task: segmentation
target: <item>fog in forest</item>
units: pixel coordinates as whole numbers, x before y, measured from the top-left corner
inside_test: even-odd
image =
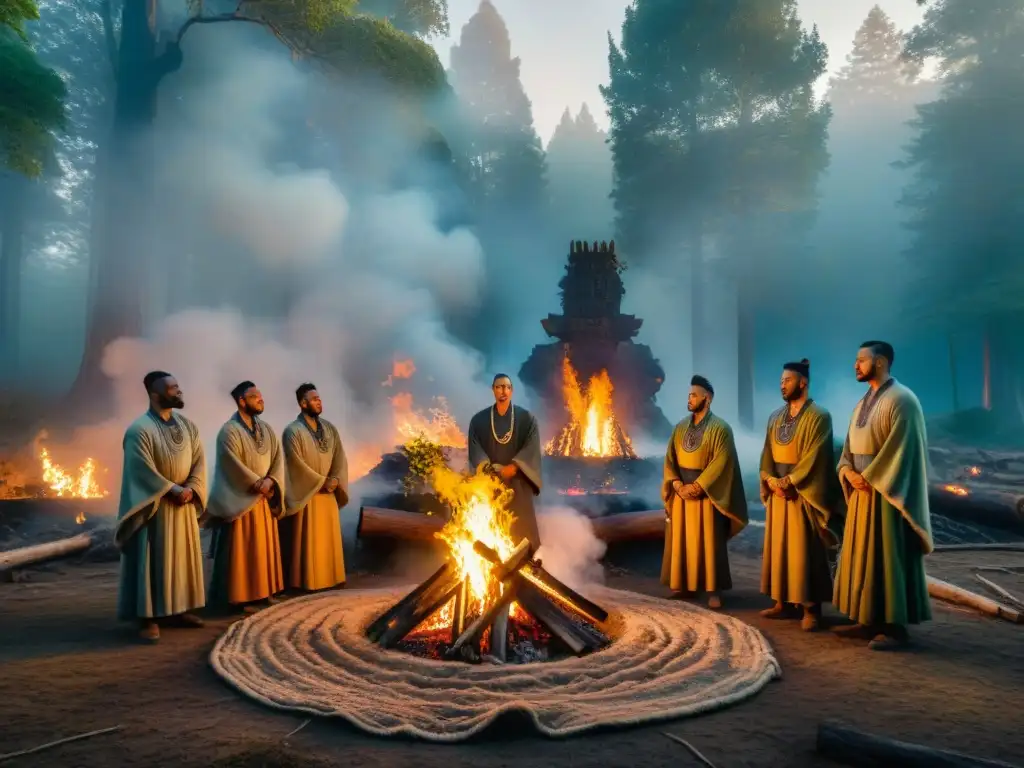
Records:
[[[834,65],[805,13],[792,40],[806,58],[806,73],[769,72],[775,51],[744,105],[692,99],[684,82],[662,102],[642,104],[645,78],[635,51],[658,27],[636,2],[632,31],[612,28],[611,66],[594,77],[609,89],[598,103],[565,93],[566,112],[551,135],[539,135],[515,63],[517,39],[501,40],[503,2],[483,3],[464,29],[454,25],[440,61],[447,83],[428,88],[406,70],[422,65],[410,55],[399,75],[347,60],[293,54],[260,24],[198,23],[181,38],[181,65],[161,77],[152,116],[111,131],[121,94],[105,43],[101,2],[46,1],[29,33],[39,59],[66,82],[67,129],[55,132],[56,163],[33,180],[11,169],[0,180],[4,346],[0,372],[10,447],[26,436],[20,424],[44,425],[70,455],[86,451],[116,473],[123,429],[147,406],[141,376],[151,368],[174,372],[207,444],[234,408],[228,391],[243,378],[255,381],[266,397],[268,422],[279,428],[295,415],[294,387],[313,380],[347,443],[376,456],[393,446],[394,363],[411,359],[416,372],[401,384],[423,410],[443,396],[460,426],[490,401],[489,380],[496,370],[515,375],[535,344],[549,343],[539,321],[559,308],[559,285],[571,240],[614,240],[625,264],[623,311],[644,319],[637,343],[648,344],[666,373],[657,403],[672,424],[683,417],[690,375],[701,372],[716,385],[715,410],[736,426],[744,464],[756,462],[767,417],[779,404],[778,381],[783,361],[811,359],[813,397],[834,412],[838,438],[863,388],[851,368],[860,342],[880,338],[895,345],[895,376],[916,391],[929,417],[994,409],[997,423],[1021,426],[1021,342],[1009,331],[1022,319],[1019,208],[1024,149],[1006,130],[1020,110],[1024,76],[1007,51],[1023,38],[996,31],[1000,16],[965,19],[955,0],[930,2],[918,30],[898,30],[880,8],[865,19],[846,69]],[[729,74],[743,66],[719,19],[708,13],[708,69]],[[157,56],[172,49],[187,12],[167,6],[158,17]],[[969,89],[1004,95],[988,112],[963,101]],[[632,435],[648,455],[663,452],[663,436]],[[972,51],[954,50],[958,23],[980,44]],[[552,87],[558,87],[558,50],[549,52]],[[641,136],[633,112],[659,124]],[[521,386],[516,399],[530,408],[533,394]],[[678,127],[689,114],[696,131]]]

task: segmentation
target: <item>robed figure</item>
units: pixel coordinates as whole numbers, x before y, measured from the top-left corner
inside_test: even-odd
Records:
[[[541,546],[534,501],[542,489],[540,436],[536,419],[529,411],[511,402],[513,388],[510,377],[504,374],[494,376],[492,387],[496,404],[479,412],[471,419],[468,432],[468,460],[471,468],[478,470],[483,466],[489,466],[513,492],[510,510],[514,516],[511,533],[516,544],[524,538],[528,539],[536,550]]]
[[[834,605],[857,624],[839,632],[872,640],[869,647],[882,651],[906,643],[908,626],[932,619],[923,558],[933,550],[927,479],[927,443],[923,411],[915,394],[888,374],[895,354],[890,344],[874,341],[865,343],[858,352],[856,371],[858,380],[870,384],[870,389],[854,408],[838,469],[848,508],[834,589]]]
[[[287,588],[311,591],[331,588],[344,584],[346,577],[341,528],[340,511],[348,502],[348,471],[346,455],[337,428],[322,416],[322,401],[313,384],[302,384],[295,393],[302,413],[283,431],[282,440],[285,462],[285,502],[287,516],[279,522],[285,579]]]
[[[214,559],[211,583],[211,602],[221,605],[241,606],[248,611],[259,601],[273,602],[273,596],[284,589],[278,520],[284,514],[284,461],[278,437],[259,416],[265,408],[262,395],[252,382],[243,382],[232,392],[239,409],[223,426],[217,436],[215,473],[207,511],[210,525],[214,528]]]
[[[721,608],[720,592],[733,588],[726,543],[748,524],[748,512],[732,430],[725,421],[711,412],[710,407],[715,390],[705,377],[693,376],[687,407],[693,416],[678,423],[672,433],[664,461],[662,499],[666,507],[667,521],[661,580],[678,597],[696,593],[707,593],[709,607]]]
[[[768,618],[801,618],[802,629],[812,631],[819,627],[822,603],[832,601],[833,587],[829,557],[837,545],[845,506],[835,471],[835,452],[831,414],[808,397],[810,366],[807,360],[784,364],[780,387],[786,404],[769,417],[760,466],[760,497],[765,506],[765,530],[760,591],[775,600],[775,605],[761,613]]]
[[[202,621],[190,612],[205,606],[203,563],[198,517],[205,509],[207,495],[205,455],[196,424],[173,410],[185,406],[178,383],[168,372],[154,371],[143,380],[150,399],[150,409],[127,428],[123,440],[124,457],[115,544],[122,551],[118,599],[118,618],[138,621],[141,638],[153,642],[160,637],[158,620],[170,619],[182,626],[202,626]]]

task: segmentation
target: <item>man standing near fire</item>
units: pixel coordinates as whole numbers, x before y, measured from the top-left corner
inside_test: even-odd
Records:
[[[719,609],[722,605],[720,592],[731,589],[732,583],[726,542],[747,526],[748,512],[732,430],[724,420],[710,412],[715,390],[704,376],[693,375],[688,400],[688,410],[693,416],[678,423],[674,429],[666,453],[663,476],[662,497],[668,515],[661,579],[678,599],[696,593],[706,593],[710,609]]]
[[[775,600],[775,606],[762,612],[766,618],[781,619],[798,617],[802,608],[801,628],[808,632],[819,628],[822,603],[831,600],[833,588],[828,554],[838,543],[837,533],[844,508],[842,496],[835,470],[835,454],[831,414],[809,398],[810,362],[805,360],[784,363],[780,384],[782,397],[786,404],[769,417],[760,466],[760,497],[765,506],[766,520],[761,579],[761,591]]]
[[[149,410],[128,426],[123,439],[124,458],[115,542],[121,553],[118,619],[139,621],[140,638],[155,643],[160,637],[159,621],[169,621],[184,627],[202,627],[204,622],[191,612],[205,606],[203,564],[198,518],[206,504],[206,469],[204,451],[196,425],[173,410],[185,407],[182,392],[174,376],[164,371],[152,371],[142,379],[149,399]]]
[[[916,395],[889,374],[894,358],[893,346],[881,340],[862,343],[855,362],[856,379],[869,385],[869,389],[854,410],[837,470],[848,507],[835,583],[834,605],[857,624],[837,630],[840,634],[870,639],[869,648],[883,651],[904,645],[908,641],[907,626],[932,619],[923,557],[933,550],[927,479],[927,443],[923,412]]]
[[[536,551],[541,545],[534,503],[542,488],[540,435],[535,417],[524,408],[512,404],[513,385],[508,374],[500,373],[493,377],[492,388],[495,404],[477,413],[471,420],[468,431],[468,459],[471,467],[478,470],[484,468],[495,472],[514,493],[510,509],[515,518],[511,532],[516,545],[524,538],[528,539]]]
[[[322,400],[313,383],[303,383],[295,392],[301,413],[283,432],[282,441],[285,460],[285,503],[287,515],[280,523],[285,581],[288,588],[315,591],[343,585],[346,579],[339,510],[348,503],[348,472],[346,455],[338,431],[334,425],[322,417]]]
[[[260,417],[264,410],[264,401],[260,391],[252,381],[243,381],[230,392],[238,411],[222,426],[217,438],[215,475],[206,516],[215,528],[214,561],[211,582],[211,602],[220,605],[240,606],[247,612],[255,611],[257,602],[274,603],[273,596],[283,590],[284,585],[277,519],[284,513],[284,461],[278,438],[273,431]]]

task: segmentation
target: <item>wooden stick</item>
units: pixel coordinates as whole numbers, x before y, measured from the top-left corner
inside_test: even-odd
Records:
[[[437,571],[370,624],[366,631],[366,636],[373,642],[377,642],[394,618],[404,611],[406,607],[418,600],[425,592],[436,584],[448,571],[451,563],[445,562]]]
[[[469,578],[464,578],[456,594],[453,613],[451,629],[453,638],[457,638],[461,636],[465,630],[469,597]]]
[[[445,654],[449,657],[454,657],[459,654],[463,646],[479,639],[484,629],[492,624],[503,609],[507,612],[508,606],[515,598],[518,578],[505,585],[504,590],[500,597],[494,602],[461,633]]]
[[[311,719],[307,719],[298,726],[286,735],[282,740],[282,741],[286,740],[297,733],[311,723]]]
[[[977,551],[1001,551],[1024,552],[1024,542],[996,542],[992,543],[962,544],[943,544],[935,545],[934,550],[936,552]]]
[[[972,608],[990,616],[1004,619],[1013,623],[1024,623],[1024,617],[1020,611],[944,581],[928,576],[927,581],[929,595],[935,598]]]
[[[705,756],[691,744],[683,738],[668,732],[662,732],[663,735],[687,748],[697,759],[709,768],[715,768],[714,764]]]
[[[1024,600],[1018,597],[1004,588],[975,572],[975,578],[983,584],[988,589],[1005,600],[1012,605],[1023,610],[1024,610]]]
[[[819,754],[844,765],[869,767],[888,766],[903,768],[1016,768],[1008,763],[984,759],[950,751],[942,750],[862,733],[840,723],[826,722],[818,725],[816,749]]]
[[[393,621],[379,638],[378,643],[382,648],[390,648],[402,639],[426,619],[449,602],[461,587],[462,579],[455,578],[445,582],[442,586],[428,591],[404,614]]]
[[[0,762],[5,762],[12,759],[29,755],[44,751],[64,744],[113,732],[120,730],[124,726],[118,725],[112,727],[88,732],[68,737],[45,743],[36,747],[15,752],[8,753],[0,755]]]
[[[507,662],[507,641],[508,625],[510,610],[510,606],[506,605],[504,609],[499,612],[491,625],[490,646],[490,655],[497,660],[503,662]]]
[[[75,536],[51,542],[4,551],[0,552],[0,571],[28,566],[52,559],[72,555],[87,549],[93,544],[93,535],[89,533],[80,533]]]

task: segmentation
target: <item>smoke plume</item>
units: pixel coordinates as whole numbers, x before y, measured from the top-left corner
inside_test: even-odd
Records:
[[[584,515],[569,507],[552,507],[538,515],[538,524],[543,544],[537,555],[543,562],[544,567],[553,575],[573,588],[580,588],[590,584],[603,583],[603,568],[599,562],[606,552],[606,544],[595,536],[591,521]]]

